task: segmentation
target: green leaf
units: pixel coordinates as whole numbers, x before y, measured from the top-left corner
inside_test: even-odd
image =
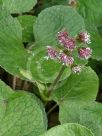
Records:
[[[101,136],[102,132],[102,104],[100,103],[98,103],[94,102],[96,103],[87,104],[87,106],[84,106],[81,113],[80,118],[80,123],[83,124],[92,130],[96,136]]]
[[[63,65],[56,60],[55,61],[50,59],[47,60],[46,58],[47,54],[47,48],[35,45],[34,49],[35,50],[31,52],[33,53],[29,56],[27,64],[27,71],[29,71],[31,76],[34,79],[32,80],[36,80],[44,83],[49,83],[53,82],[56,77],[58,74],[62,66]],[[62,76],[62,79],[60,80],[63,80],[67,78],[71,73],[71,70],[69,66],[68,68],[66,68]]]
[[[28,0],[30,1],[26,0],[25,1],[23,0],[3,0],[3,8],[5,8],[11,13],[19,13],[26,12],[30,10],[34,7],[37,2],[37,0]]]
[[[59,105],[60,109],[60,115],[59,115],[61,123],[70,122],[72,123],[73,121],[79,123],[80,123],[80,117],[79,112],[80,114],[80,108],[85,105],[86,105],[87,102],[90,102],[95,100],[97,95],[99,82],[98,79],[98,77],[94,71],[89,67],[84,67],[81,73],[79,74],[72,74],[68,79],[63,82],[62,86],[58,86],[58,89],[56,89],[52,97]]]
[[[19,16],[18,19],[23,29],[23,33],[22,31],[23,35],[23,42],[30,42],[34,41],[33,30],[33,25],[36,19],[36,17],[35,16],[27,15],[22,15],[24,16]]]
[[[2,0],[0,0],[0,8],[2,5]]]
[[[102,23],[102,1],[98,0],[78,0],[77,8],[78,12],[82,15],[85,21],[86,27],[88,32],[90,33],[91,37],[91,42],[90,46],[93,50],[92,58],[98,60],[102,60],[102,51],[101,53],[102,45],[102,39],[99,35],[97,29],[97,27],[100,27]],[[96,8],[97,7],[99,8]]]
[[[79,101],[70,100],[66,100],[61,103],[60,106],[59,115],[59,119],[61,123],[62,124],[66,123],[70,123],[75,122],[76,123],[80,123],[80,118],[79,113],[80,115],[80,110],[85,104],[86,106],[86,102],[79,99]]]
[[[46,131],[47,126],[46,123],[46,118],[44,109],[43,105],[37,97],[35,96],[26,92],[21,91],[15,92],[12,90],[1,81],[0,82],[0,135],[5,136],[29,136],[27,135],[34,136],[38,136]]]
[[[102,45],[102,38],[100,36],[96,26],[95,25],[91,23],[91,24],[87,22],[86,23],[86,27],[88,31],[90,34],[91,38],[91,42],[90,46],[92,49],[92,54],[91,58],[100,61],[98,60],[102,60],[102,51],[101,53]]]
[[[49,130],[49,131],[42,135],[40,136],[56,136],[54,135],[59,136],[94,136],[92,132],[88,129],[85,127],[78,124],[70,123],[66,124],[60,125]]]
[[[0,13],[0,62],[1,68],[2,66],[5,70],[14,75],[20,76],[19,68],[20,69],[25,69],[26,67],[26,63],[28,55],[22,44],[22,29],[20,24],[17,19],[12,18],[7,12],[2,10]]]
[[[56,5],[68,5],[68,1],[66,0],[43,0],[42,4],[40,4],[36,9],[35,7],[35,12],[38,13],[40,13],[43,9]]]
[[[68,5],[68,1],[66,0],[44,0],[43,4],[46,6],[50,6],[48,7],[55,5]]]
[[[91,47],[93,51],[92,55],[92,59],[95,59],[99,61],[102,60],[102,50],[101,52],[102,48],[102,39],[99,34],[96,33],[96,34],[92,32],[90,32],[91,36],[91,41],[92,41],[90,45],[90,47]]]
[[[98,26],[98,31],[101,37],[102,37],[102,24],[99,28]]]
[[[78,7],[77,7],[79,12],[85,19],[89,24],[90,22],[90,25],[93,24],[97,25],[95,26],[100,26],[102,21],[102,1],[100,0],[78,0]],[[97,7],[99,8],[96,8]]]
[[[98,78],[98,77],[94,71],[89,67],[84,67],[82,70],[82,72],[78,74],[72,74],[68,79],[63,82],[62,86],[58,86],[58,89],[56,89],[53,95],[53,97],[56,101],[60,103],[60,101],[68,100],[72,100],[76,102],[75,103],[78,101],[82,101],[85,102],[95,100],[98,90],[99,83]]]
[[[70,122],[80,123],[80,124],[85,126],[91,130],[95,135],[96,136],[101,136],[102,132],[102,104],[100,103],[95,102],[91,103],[82,104],[81,102],[79,103],[71,102],[67,101],[62,104],[64,105],[61,105],[60,110],[60,120],[62,124],[65,123],[72,123]]]
[[[54,45],[58,44],[56,36],[58,32],[62,30],[62,29],[66,29],[70,34],[72,36],[76,36],[76,34],[85,29],[84,21],[82,17],[76,12],[77,11],[71,8],[72,7],[63,6],[59,5],[61,6],[54,6],[46,9],[41,12],[38,17],[35,24],[34,25],[34,33],[36,41],[42,42],[44,46],[45,45],[46,46],[52,44],[50,45],[56,44]]]

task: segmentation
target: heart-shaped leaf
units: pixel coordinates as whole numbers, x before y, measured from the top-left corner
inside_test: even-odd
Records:
[[[95,135],[96,136],[101,136],[102,132],[102,104],[100,103],[95,102],[91,103],[85,103],[83,104],[80,100],[80,103],[76,103],[71,101],[65,101],[60,107],[60,120],[62,124],[65,123],[70,123],[72,122],[79,123],[85,126],[91,130]]]
[[[28,0],[30,1],[26,0],[3,0],[3,8],[5,8],[11,13],[19,13],[26,12],[30,10],[34,7],[37,2],[37,0]]]
[[[60,86],[54,91],[53,98],[58,102],[66,100],[72,100],[76,102],[79,101],[87,102],[88,101],[95,100],[97,94],[99,81],[98,82],[98,77],[94,71],[89,67],[84,67],[81,73],[77,74],[73,74],[66,80],[64,82],[62,85],[63,86]]]
[[[68,124],[60,125],[49,130],[49,131],[42,135],[40,136],[56,136],[54,135],[59,136],[94,136],[92,132],[88,129],[85,127],[78,124],[71,123],[73,124],[69,123]]]
[[[37,97],[26,92],[21,91],[15,92],[12,90],[1,81],[0,82],[0,135],[5,136],[30,136],[38,136],[44,132],[45,132],[47,127],[47,123],[44,109],[43,105]]]
[[[40,5],[38,5],[40,6],[36,8],[36,13],[42,12],[40,11],[42,10],[49,7],[56,5],[68,5],[68,1],[66,0],[43,0],[42,4]]]
[[[32,80],[36,80],[44,83],[52,83],[54,81],[58,74],[62,66],[61,62],[60,64],[59,61],[55,60],[55,61],[50,59],[46,59],[47,55],[47,48],[46,48],[42,46],[37,46],[37,44],[34,48],[34,50],[30,56],[29,57],[27,63],[27,71],[29,71],[31,76],[34,79]],[[68,69],[67,67],[63,73],[61,80],[63,80],[67,78],[71,73],[71,70],[69,66]]]
[[[77,3],[78,3],[77,6],[77,10],[83,17],[85,21],[86,27],[91,36],[91,43],[90,45],[93,50],[92,58],[98,60],[102,60],[102,51],[101,53],[102,45],[102,39],[99,35],[97,29],[97,27],[100,27],[102,23],[102,1],[98,0],[99,1],[95,0],[78,0]],[[97,7],[99,8],[96,8]]]
[[[78,0],[77,9],[78,7],[78,12],[85,18],[86,22],[90,23],[90,25],[93,24],[97,25],[95,26],[100,26],[100,25],[102,21],[102,1],[100,0],[96,1],[98,0]],[[96,8],[97,7],[99,8]]]
[[[66,6],[61,6],[62,5],[58,6],[54,6],[46,9],[41,12],[38,17],[35,24],[34,25],[34,33],[36,41],[42,42],[45,46],[52,44],[58,44],[57,40],[56,40],[57,38],[56,37],[57,33],[63,29],[67,30],[70,34],[72,36],[76,36],[76,34],[77,34],[81,31],[85,29],[84,21],[82,17],[77,13],[77,11],[71,8]]]

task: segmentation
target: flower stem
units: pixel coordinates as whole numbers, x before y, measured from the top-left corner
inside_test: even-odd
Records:
[[[53,91],[55,87],[59,81],[65,69],[65,66],[62,66],[56,78],[49,88],[48,91],[48,96],[50,96]]]
[[[16,87],[16,81],[17,79],[15,75],[13,78],[12,85],[12,87],[15,91]]]
[[[56,104],[47,112],[47,116],[59,105],[57,104]]]

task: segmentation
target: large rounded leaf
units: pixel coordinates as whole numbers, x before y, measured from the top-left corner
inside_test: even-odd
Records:
[[[37,13],[41,12],[41,10],[42,10],[49,7],[56,5],[68,5],[68,1],[66,0],[43,0],[42,4],[38,5],[40,6],[36,8],[35,11]]]
[[[65,123],[69,123],[73,122],[77,123],[76,122],[81,124],[85,126],[91,130],[95,135],[96,136],[101,136],[102,134],[102,104],[100,103],[95,102],[91,103],[83,103],[85,104],[81,103],[83,102],[77,103],[70,101],[65,101],[60,107],[60,120],[62,124]]]
[[[102,1],[100,0],[96,1],[98,0],[77,0],[76,10],[77,10],[84,19],[87,31],[90,33],[91,37],[91,42],[90,47],[93,49],[92,58],[98,60],[102,60],[102,51],[101,53],[102,47],[102,39],[99,35],[98,30],[97,32],[97,28],[98,26],[100,30],[101,29],[102,19]],[[67,0],[69,1],[71,0]],[[99,8],[96,8],[97,7]]]
[[[0,66],[4,68],[7,71],[12,74],[16,75],[20,75],[19,69],[23,68],[24,70],[26,67],[27,55],[28,57],[27,53],[22,44],[22,29],[20,24],[18,20],[11,17],[7,12],[2,10],[0,13]]]
[[[86,102],[88,101],[95,100],[98,90],[99,80],[98,82],[98,77],[94,71],[89,67],[84,67],[81,73],[79,74],[73,74],[66,80],[64,82],[57,90],[56,89],[53,95],[54,99],[59,102],[62,100],[64,101],[65,100],[72,100],[76,102],[81,100],[82,101]]]
[[[9,13],[19,13],[26,12],[32,9],[33,7],[33,5],[34,7],[37,2],[37,0],[28,0],[30,1],[26,0],[3,0],[3,8],[5,8],[11,12]]]
[[[82,126],[78,124],[73,124],[69,123],[69,124],[60,125],[51,129],[46,133],[40,136],[56,136],[54,135],[59,136],[94,136],[91,131],[83,126]]]
[[[93,22],[96,26],[100,26],[102,21],[102,1],[100,0],[96,1],[98,0],[78,0],[78,6],[77,7],[80,14],[84,17],[86,21],[90,23],[91,26],[91,22],[93,25]],[[96,8],[97,7],[99,8]]]
[[[38,136],[44,132],[45,132],[47,127],[46,122],[46,118],[44,109],[43,105],[37,97],[36,99],[36,96],[30,94],[25,92],[19,92],[21,91],[15,92],[12,90],[1,81],[0,82],[0,135],[5,136],[23,136],[27,135],[34,136]]]
[[[82,15],[85,21],[86,27],[91,36],[91,43],[90,45],[93,50],[92,58],[98,60],[102,60],[102,51],[101,53],[102,47],[102,40],[97,31],[96,32],[97,27],[100,27],[102,23],[102,1],[100,0],[96,1],[98,0],[78,0],[77,3],[78,1],[77,8],[78,12]],[[99,8],[96,8],[97,7]]]
[[[34,26],[34,32],[35,38],[37,41],[41,41],[46,46],[48,44],[57,44],[56,36],[58,32],[62,30],[62,29],[66,29],[70,34],[71,36],[75,36],[78,32],[82,31],[85,27],[83,18],[77,13],[77,11],[69,7],[65,6],[55,6],[48,8],[42,11],[39,15]]]
[[[43,6],[45,7],[49,7],[55,5],[68,5],[68,1],[66,0],[44,0]]]
[[[61,87],[60,87],[56,90],[55,91],[53,95],[53,99],[57,101],[59,104],[60,110],[60,114],[59,116],[61,123],[66,123],[64,122],[72,123],[74,122],[81,123],[80,120],[80,112],[82,107],[88,104],[87,103],[95,100],[97,95],[98,87],[98,78],[96,74],[90,67],[85,67],[80,74],[73,74],[63,83]],[[84,112],[81,114],[84,119]],[[91,123],[89,122],[88,121],[88,115],[87,117],[87,123]],[[93,127],[89,127],[93,130],[95,126],[92,128]],[[85,123],[82,124],[85,125]],[[86,125],[87,127],[89,126],[87,125]],[[94,130],[93,132],[95,132]]]
[[[48,83],[50,83],[54,81],[58,74],[62,66],[63,65],[56,60],[46,59],[47,53],[47,48],[39,46],[35,46],[34,50],[30,56],[29,57],[27,63],[27,71],[29,71],[31,76],[32,76],[33,80],[37,80],[41,82]],[[63,73],[61,80],[63,80],[67,78],[71,73],[71,70],[69,66],[68,69],[67,67]]]
[[[86,126],[90,129],[92,130],[92,131],[95,135],[96,136],[101,136],[102,132],[102,104],[101,103],[93,102],[95,103],[90,103],[85,106],[84,107],[80,109],[80,123]]]

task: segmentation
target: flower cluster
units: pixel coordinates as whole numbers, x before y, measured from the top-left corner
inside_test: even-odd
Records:
[[[56,49],[50,46],[47,46],[48,57],[51,59],[56,59],[64,65],[66,66],[70,66],[73,72],[75,73],[79,73],[81,71],[81,67],[80,65],[76,65],[74,61],[73,52],[75,48],[78,52],[78,55],[79,59],[88,59],[90,58],[92,53],[92,50],[89,46],[88,48],[88,44],[92,43],[91,42],[89,33],[85,32],[81,32],[76,36],[78,37],[71,37],[67,31],[60,31],[59,33],[58,31],[57,38],[57,39],[59,43],[61,46],[61,47]],[[80,46],[77,46],[78,42],[79,44],[82,43],[83,43],[84,47],[82,46],[78,47]]]

